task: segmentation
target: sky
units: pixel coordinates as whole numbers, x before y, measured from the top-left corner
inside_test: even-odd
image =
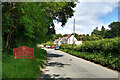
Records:
[[[73,33],[73,21],[75,18],[75,32],[78,34],[91,34],[91,33],[93,30],[94,29],[97,27],[98,27],[99,31],[103,25],[106,29],[109,29],[108,25],[113,22],[119,21],[118,20],[118,2],[117,0],[106,2],[108,1],[104,2],[106,1],[103,2],[102,0],[101,1],[99,0],[99,2],[93,2],[95,1],[87,2],[88,1],[84,2],[77,3],[76,7],[73,9],[75,10],[74,15],[72,18],[69,18],[65,26],[63,27],[61,27],[61,23],[59,22],[58,24],[55,20],[53,21],[55,25],[56,34],[69,34]]]

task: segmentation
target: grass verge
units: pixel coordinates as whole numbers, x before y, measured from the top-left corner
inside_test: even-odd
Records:
[[[35,47],[34,48],[34,59],[14,59],[14,56],[12,55],[6,55],[4,52],[2,55],[2,78],[38,78],[36,77],[40,76],[40,70],[44,63],[44,61],[46,58],[47,52],[45,50]]]

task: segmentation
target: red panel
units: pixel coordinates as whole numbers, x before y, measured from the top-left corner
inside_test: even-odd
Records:
[[[34,57],[34,48],[30,48],[25,46],[20,46],[22,47],[16,48],[13,49],[14,53],[15,58],[14,56],[15,59],[19,58],[24,59],[34,59],[33,55]]]

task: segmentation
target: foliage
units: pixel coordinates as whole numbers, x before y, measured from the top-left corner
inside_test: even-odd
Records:
[[[52,34],[55,34],[55,27],[53,23],[53,19],[55,19],[59,22],[62,22],[62,26],[64,26],[67,21],[67,19],[73,16],[73,12],[74,12],[72,8],[76,7],[75,6],[75,3],[71,2],[66,3],[64,2],[60,3],[58,2],[54,3],[46,2],[33,2],[35,3],[26,2],[20,3],[22,2],[3,2],[2,5],[2,22],[3,26],[2,30],[3,40],[3,48],[6,50],[10,50],[12,48],[22,46],[20,45],[31,46],[36,45],[36,44],[44,42],[50,39]]]
[[[109,25],[110,31],[108,32],[109,34],[108,33],[106,37],[109,37],[107,38],[111,37],[111,38],[115,37],[119,37],[120,35],[120,22],[114,22]]]
[[[14,59],[13,56],[13,48],[16,48],[22,46],[27,46],[32,48],[37,45],[35,44],[42,43],[43,43],[47,41],[52,37],[51,35],[55,34],[55,27],[53,21],[54,19],[62,23],[62,26],[64,26],[68,19],[69,18],[73,16],[74,11],[73,9],[76,5],[75,3],[71,2],[54,2],[56,3],[48,2],[32,2],[34,3],[28,2],[2,2],[2,33],[3,39],[2,37],[3,59],[3,73],[2,77],[5,78],[36,78],[39,76],[40,70],[40,66],[41,68],[46,57],[46,51],[39,49],[35,47],[35,51],[34,53],[35,59],[31,60],[21,59]],[[51,44],[50,42],[49,44]]]
[[[73,45],[72,47],[72,44],[62,44],[61,43],[60,48],[65,49],[72,49]]]
[[[120,56],[115,56],[109,53],[108,55],[110,55],[105,57],[103,52],[97,53],[96,51],[96,53],[82,52],[77,51],[73,50],[65,49],[60,49],[60,50],[68,53],[75,56],[88,60],[94,62],[98,64],[100,64],[106,67],[114,69],[120,71],[120,62],[119,64],[120,60]]]
[[[84,34],[80,34],[80,35],[76,33],[75,34],[76,39],[80,41],[80,40],[85,41],[92,41],[101,40],[107,38],[112,38],[120,36],[120,34],[119,36],[120,32],[119,28],[120,22],[114,22],[109,25],[110,31],[109,29],[105,29],[104,25],[103,27],[102,25],[101,30],[100,29],[99,31],[97,26],[91,33],[91,35],[87,34],[86,35]],[[66,34],[62,35],[60,34],[56,34],[51,36],[54,37],[50,40],[53,41],[55,41],[53,40],[60,38],[58,37],[63,37],[68,35]],[[71,36],[73,34],[72,32]]]
[[[63,37],[63,35],[61,34],[53,34],[52,36],[52,40],[51,38],[50,41],[54,41],[55,40],[60,38],[58,37]]]
[[[36,78],[38,77],[40,73],[40,69],[43,65],[44,61],[46,58],[46,51],[42,49],[35,47],[34,48],[34,59],[30,60],[26,59],[14,59],[14,56],[12,55],[7,55],[6,53],[1,56],[3,56],[2,67],[2,71],[3,69],[2,73],[2,77],[5,78]]]
[[[120,35],[119,36],[120,32],[120,22],[113,22],[108,25],[110,29],[110,30],[104,28],[104,26],[102,26],[101,31],[97,29],[99,28],[97,27],[93,30],[92,35],[94,34],[101,39],[104,38],[110,38],[119,37]]]
[[[87,59],[101,64],[112,68],[115,69],[119,70],[120,72],[120,66],[119,62],[120,58],[120,37],[115,37],[117,38],[109,39],[105,39],[94,41],[88,41],[80,45],[73,46],[69,45],[62,45],[60,46],[61,50],[62,50],[71,54]]]
[[[95,28],[91,34],[93,36],[94,38],[94,36],[98,38],[98,39],[96,40],[105,38],[105,34],[106,30],[103,25],[100,32],[100,30],[98,30],[98,27]]]
[[[53,42],[49,42],[49,41],[45,43],[43,43],[44,46],[49,45],[50,46],[54,46]]]
[[[62,48],[65,49],[63,48],[69,49],[73,49],[78,51],[87,52],[103,52],[107,54],[108,53],[119,54],[120,52],[120,39],[119,41],[120,37],[116,37],[118,38],[110,39],[106,39],[94,41],[88,41],[78,46],[75,46],[74,48],[66,44],[67,45],[63,45],[65,44],[61,45],[61,49]]]
[[[119,37],[120,35],[120,22],[112,22],[112,23],[108,25],[110,29],[105,29],[104,25],[103,27],[102,25],[101,30],[98,30],[98,27],[97,27],[94,29],[93,30],[91,33],[91,35],[88,34],[84,35],[86,34],[82,34],[78,35],[80,34],[75,34],[75,38],[76,36],[77,40],[88,41],[92,41],[101,40],[106,38],[110,38]]]

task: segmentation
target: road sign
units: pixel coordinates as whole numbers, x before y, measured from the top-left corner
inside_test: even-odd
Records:
[[[20,46],[22,47],[16,48],[13,49],[14,53],[13,51],[14,55],[15,60],[16,59],[20,58],[21,59],[34,59],[34,48],[30,48],[25,46]]]

